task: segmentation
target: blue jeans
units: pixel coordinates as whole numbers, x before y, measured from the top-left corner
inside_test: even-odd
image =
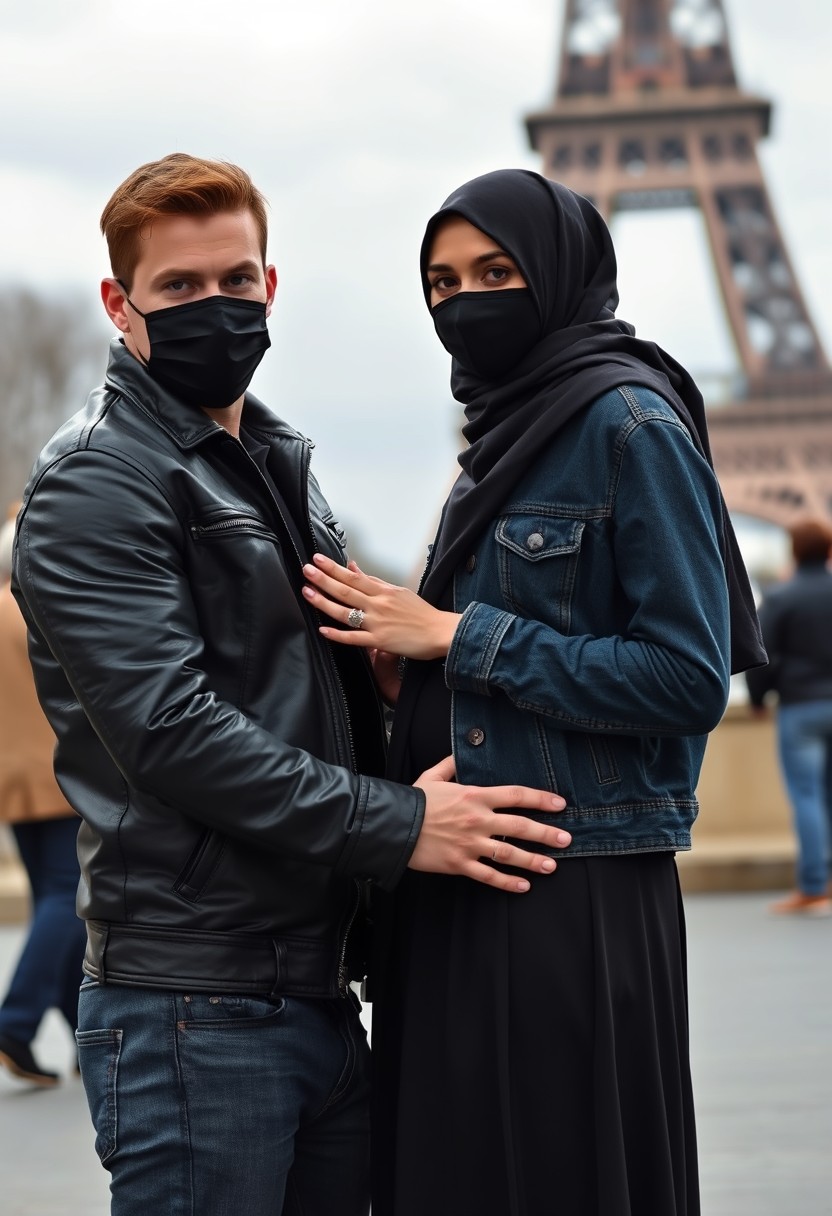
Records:
[[[369,1051],[355,998],[326,1000],[284,999],[164,991],[86,982],[81,987],[77,1038],[82,1075],[96,1134],[96,1151],[111,1176],[112,1216],[346,1216],[365,1216],[369,1209]]]
[[[781,705],[778,710],[778,734],[781,765],[792,806],[799,847],[798,868],[798,885],[805,894],[818,895],[825,892],[829,878],[830,840],[832,833],[832,701],[825,700]]]
[[[27,872],[32,892],[32,916],[26,940],[0,1011],[0,1033],[28,1045],[35,1036],[43,1016],[49,1008],[59,1009],[73,1032],[77,1023],[78,988],[86,939],[85,924],[76,916],[75,905],[79,876],[76,843],[80,820],[73,816],[13,824],[13,830],[20,855]]]

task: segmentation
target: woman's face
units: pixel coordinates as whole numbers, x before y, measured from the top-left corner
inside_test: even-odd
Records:
[[[450,216],[438,226],[431,248],[426,272],[430,288],[430,308],[461,291],[488,291],[526,287],[526,283],[512,258],[489,237],[461,216]]]

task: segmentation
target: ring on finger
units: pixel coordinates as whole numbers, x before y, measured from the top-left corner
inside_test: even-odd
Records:
[[[359,630],[363,627],[363,623],[365,618],[365,612],[358,608],[352,608],[348,614],[346,620],[347,625],[353,629]]]

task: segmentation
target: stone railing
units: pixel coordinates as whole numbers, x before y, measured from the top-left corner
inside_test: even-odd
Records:
[[[746,705],[732,705],[710,738],[698,790],[701,812],[694,827],[692,852],[677,855],[684,890],[728,890],[773,889],[792,886],[796,849],[789,806],[780,777],[773,715],[755,718]]]

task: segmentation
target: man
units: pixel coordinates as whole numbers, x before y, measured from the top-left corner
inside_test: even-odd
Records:
[[[323,641],[317,616],[301,596],[302,565],[317,550],[344,562],[341,534],[309,470],[311,444],[244,392],[269,342],[266,325],[278,280],[267,262],[265,204],[246,174],[234,166],[177,154],[139,168],[117,189],[101,217],[114,275],[102,284],[103,305],[117,330],[104,385],[46,447],[35,468],[20,516],[15,572],[40,696],[59,739],[55,772],[84,821],[79,836],[82,876],[79,903],[89,937],[79,1015],[78,1051],[102,1161],[111,1172],[114,1216],[143,1213],[354,1214],[367,1212],[367,1049],[348,981],[359,973],[362,879],[392,888],[406,867],[467,875],[510,893],[525,890],[529,882],[488,864],[494,860],[542,874],[555,868],[552,858],[495,837],[523,839],[551,849],[569,842],[569,835],[495,808],[560,809],[564,802],[551,794],[514,787],[482,790],[454,785],[449,761],[409,788],[381,780],[384,738],[378,700],[365,661]]]
[[[767,666],[745,673],[752,705],[762,713],[764,699],[769,690],[778,692],[777,729],[781,768],[791,804],[798,844],[797,889],[770,906],[770,911],[779,915],[831,916],[830,853],[832,846],[832,612],[832,575],[828,566],[832,544],[832,528],[822,519],[803,519],[789,529],[796,569],[792,578],[771,590],[762,604],[759,615],[765,646],[770,659]]]

